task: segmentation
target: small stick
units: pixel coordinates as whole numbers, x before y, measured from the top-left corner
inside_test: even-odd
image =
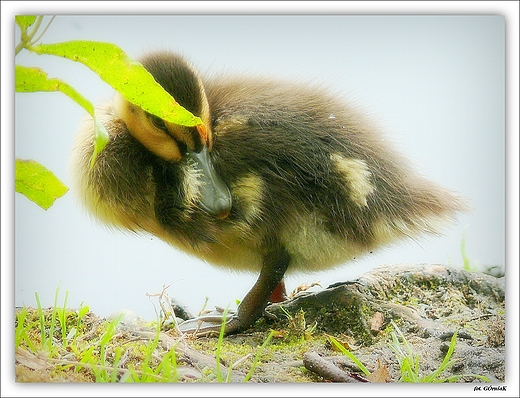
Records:
[[[319,375],[325,379],[334,382],[354,382],[354,379],[352,378],[340,368],[320,356],[316,352],[308,351],[303,356],[303,363],[306,368],[311,371]]]

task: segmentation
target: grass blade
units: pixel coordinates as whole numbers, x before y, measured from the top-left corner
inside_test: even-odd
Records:
[[[366,376],[370,375],[370,373],[366,367],[348,350],[332,336],[329,335],[327,336],[329,340],[333,345],[335,347],[339,350],[345,355],[349,357],[360,369]]]

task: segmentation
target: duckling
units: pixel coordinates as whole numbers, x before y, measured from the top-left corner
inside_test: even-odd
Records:
[[[174,125],[145,112],[116,94],[114,100],[98,108],[98,113],[111,138],[91,169],[89,164],[93,149],[93,120],[88,118],[79,131],[72,155],[76,190],[87,209],[108,225],[130,231],[150,233],[176,247],[216,266],[259,273],[259,277],[236,311],[226,317],[225,332],[229,334],[248,328],[261,316],[272,294],[280,293],[285,273],[297,271],[317,271],[337,266],[388,243],[422,234],[440,234],[443,225],[468,208],[465,200],[421,176],[385,141],[380,129],[341,99],[321,87],[250,76],[201,77],[192,65],[180,55],[169,52],[152,52],[139,61],[180,104],[203,120],[207,131]],[[190,332],[209,332],[220,329],[222,316],[206,315],[181,325],[181,329]]]

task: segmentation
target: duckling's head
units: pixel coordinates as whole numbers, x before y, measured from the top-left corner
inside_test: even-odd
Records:
[[[186,60],[179,55],[167,52],[160,52],[146,56],[140,60],[143,65],[159,84],[182,106],[195,115],[202,119],[204,126],[189,127],[173,124],[145,111],[124,99],[120,94],[116,94],[115,105],[116,114],[125,124],[130,134],[150,151],[165,161],[179,162],[189,149],[198,154],[205,146],[211,150],[212,142],[212,136],[210,126],[210,115],[208,103],[202,82],[197,72]]]
[[[171,123],[147,112],[123,98],[120,94],[116,94],[114,109],[117,117],[124,123],[129,133],[148,150],[159,158],[167,162],[178,163],[183,159],[189,162],[196,172],[192,174],[197,176],[198,181],[196,185],[201,188],[198,194],[202,208],[218,218],[225,218],[229,214],[232,204],[230,191],[225,183],[214,169],[210,154],[213,138],[211,130],[209,105],[201,78],[192,66],[182,56],[169,52],[161,52],[148,55],[141,59],[142,64],[154,78],[178,103],[203,121],[203,125],[188,127]]]

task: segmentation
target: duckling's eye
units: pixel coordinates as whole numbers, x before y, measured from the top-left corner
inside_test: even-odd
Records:
[[[167,129],[164,120],[154,115],[150,115],[150,118],[153,125],[158,128],[164,131],[168,130]]]

